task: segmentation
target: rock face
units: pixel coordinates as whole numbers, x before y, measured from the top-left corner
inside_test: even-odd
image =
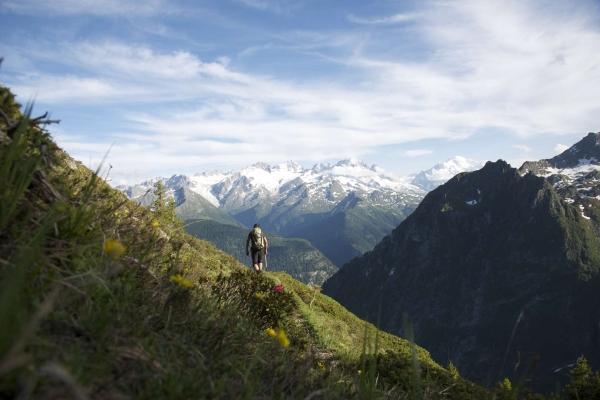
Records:
[[[457,366],[462,375],[481,384],[491,384],[499,378],[519,379],[529,367],[539,359],[530,377],[532,386],[538,389],[554,390],[556,381],[563,379],[565,371],[553,372],[572,363],[583,353],[595,367],[600,366],[600,251],[593,225],[578,208],[563,200],[549,181],[533,174],[522,175],[504,161],[489,162],[479,171],[460,174],[428,194],[415,211],[370,252],[352,261],[324,283],[324,292],[358,315],[374,321],[381,308],[381,329],[400,335],[404,334],[403,313],[407,313],[412,322],[417,344],[429,350],[434,359],[444,365],[451,361]]]
[[[521,174],[531,173],[545,177],[554,187],[558,194],[562,197],[564,201],[579,208],[581,212],[582,217],[590,221],[594,227],[598,238],[600,239],[600,133],[589,133],[586,137],[561,154],[550,159],[524,163],[519,170]]]

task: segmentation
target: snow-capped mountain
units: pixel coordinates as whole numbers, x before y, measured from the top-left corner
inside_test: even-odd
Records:
[[[404,177],[392,174],[375,165],[369,166],[357,159],[345,159],[334,164],[320,163],[306,169],[291,160],[274,166],[260,162],[239,171],[208,171],[189,176],[176,174],[170,178],[154,178],[134,186],[121,186],[117,188],[141,204],[149,204],[153,201],[152,188],[158,182],[163,183],[168,193],[184,189],[199,195],[211,206],[246,226],[259,222],[265,230],[288,237],[299,237],[307,239],[339,267],[352,258],[370,250],[417,207],[429,189],[448,180],[457,173],[474,169],[483,164],[461,157],[456,157],[418,175],[415,181],[424,187],[420,187],[410,182],[414,176]],[[206,216],[216,213],[204,204],[199,211],[192,210],[176,197],[177,209]]]
[[[410,183],[427,191],[430,191],[443,184],[459,173],[474,171],[483,167],[486,161],[478,161],[459,156],[456,156],[436,165],[430,169],[418,173]]]
[[[284,227],[292,222],[308,222],[304,215],[326,214],[351,193],[365,199],[369,204],[398,209],[414,208],[426,193],[423,189],[406,182],[403,178],[395,176],[374,165],[370,167],[361,161],[354,159],[344,159],[335,164],[316,164],[309,170],[292,161],[279,164],[273,166],[260,162],[239,171],[222,172],[217,170],[199,173],[192,176],[175,175],[170,178],[155,178],[134,186],[123,186],[117,187],[131,198],[136,198],[146,193],[158,181],[162,182],[168,190],[185,187],[199,194],[211,203],[247,225],[255,221],[266,217],[269,229],[276,231],[290,231]]]
[[[525,162],[519,170],[520,174],[532,173],[536,175],[545,177],[554,187],[559,195],[568,203],[579,207],[584,218],[589,219],[591,214],[600,212],[600,155],[600,132],[598,133],[590,133],[580,141],[562,153],[550,159],[530,162]]]

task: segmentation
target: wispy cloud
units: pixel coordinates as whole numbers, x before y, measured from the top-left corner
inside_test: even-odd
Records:
[[[433,152],[433,150],[423,149],[415,149],[413,150],[408,150],[401,153],[402,156],[409,157],[417,157],[426,155],[434,153]]]
[[[46,14],[57,15],[82,15],[80,14],[105,16],[112,15],[118,15],[129,16],[133,15],[144,16],[160,13],[173,13],[180,9],[169,1],[168,6],[164,0],[147,0],[143,1],[129,0],[54,0],[50,1],[38,0],[8,0],[3,2],[2,8],[6,11],[15,13],[33,15],[42,15]]]
[[[251,46],[238,53],[238,57],[247,57],[253,55],[258,52],[265,50],[267,50],[273,47],[273,43],[266,43],[268,44]]]
[[[102,100],[108,100],[112,101],[126,89],[123,87],[118,87],[104,80],[93,78],[85,78],[74,76],[61,76],[41,74],[32,74],[20,82],[12,84],[11,90],[18,94],[20,98],[33,98],[43,103],[58,103],[68,101],[83,101],[87,103],[95,103]],[[139,89],[130,87],[129,88],[133,93]]]
[[[234,0],[244,4],[250,7],[265,11],[282,12],[288,11],[292,9],[296,8],[300,6],[300,2],[296,1],[286,0]]]
[[[514,145],[513,147],[518,149],[523,152],[523,153],[528,154],[532,152],[532,149],[529,147],[525,145]]]
[[[586,10],[555,3],[539,8],[536,3],[467,1],[442,3],[420,9],[412,27],[423,51],[409,56],[386,51],[398,44],[397,27],[387,27],[389,17],[355,22],[366,25],[359,30],[299,30],[272,33],[266,45],[252,43],[244,50],[202,57],[187,48],[166,50],[147,44],[104,39],[9,49],[32,65],[62,65],[68,72],[46,71],[10,75],[8,84],[22,97],[35,96],[50,106],[76,100],[77,105],[103,103],[127,104],[138,110],[143,106],[146,112],[124,112],[118,126],[129,126],[129,131],[115,133],[117,143],[109,156],[122,169],[176,172],[184,163],[198,170],[220,164],[239,165],[256,161],[317,160],[368,154],[379,148],[426,139],[461,139],[490,128],[519,137],[595,131],[600,100],[600,30]],[[265,49],[294,53],[296,60],[320,59],[328,73],[313,68],[307,77],[272,68],[263,73],[242,69],[245,55]],[[100,158],[111,142],[84,140],[65,134],[59,143],[84,159],[101,147]],[[404,151],[405,158],[431,154],[430,149]],[[124,4],[125,9],[134,2],[105,2],[108,9]],[[412,14],[402,14],[394,16],[398,23]],[[368,24],[381,24],[370,32]],[[386,36],[375,35],[383,27]],[[61,0],[48,7],[74,0]],[[161,1],[152,2],[160,9]]]
[[[418,18],[420,16],[415,13],[410,13],[406,14],[397,14],[385,17],[369,18],[360,17],[350,14],[346,18],[351,22],[362,24],[393,24],[403,22],[412,21]]]

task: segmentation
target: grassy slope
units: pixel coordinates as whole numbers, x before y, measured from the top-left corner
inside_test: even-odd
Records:
[[[252,274],[230,256],[185,233],[168,212],[153,213],[133,203],[59,149],[39,130],[24,128],[9,141],[4,134],[0,146],[0,225],[0,326],[9,327],[0,331],[0,398],[92,398],[96,399],[145,398],[432,398],[481,399],[489,394],[434,363],[426,352],[395,336],[380,333],[376,342],[374,326],[365,324],[331,299],[282,273]],[[285,349],[265,333],[267,327],[286,331],[292,344]],[[373,358],[360,356],[376,351],[375,342],[383,353],[378,357],[379,369],[374,368]],[[108,246],[111,239],[128,247],[121,256]],[[284,283],[284,294],[272,291],[274,283]],[[51,169],[42,166],[50,160]]]
[[[305,283],[321,284],[338,270],[323,254],[304,239],[286,238],[266,233],[269,244],[268,271],[282,271]],[[241,263],[249,265],[250,259],[245,252],[245,243],[249,230],[244,228],[221,224],[214,221],[204,220],[189,220],[184,223],[186,232],[200,239],[207,240],[218,248],[232,255]]]

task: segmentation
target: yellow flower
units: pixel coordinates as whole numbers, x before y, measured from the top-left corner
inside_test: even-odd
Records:
[[[129,210],[128,209],[124,209],[125,214],[129,214]]]
[[[271,328],[267,328],[269,329],[266,329],[267,334],[272,337],[275,337],[276,335],[275,331]]]
[[[112,239],[111,240],[107,240],[105,243],[104,250],[107,255],[114,259],[116,259],[122,255],[125,251],[126,247],[121,244],[118,240]]]
[[[258,293],[257,294],[256,292],[255,297],[262,300],[264,298],[264,294]]]
[[[170,279],[171,281],[180,285],[186,287],[190,288],[194,286],[193,282],[184,278],[183,278],[181,274],[177,274],[170,277]]]
[[[185,268],[184,271],[184,273],[189,273],[189,268]]]
[[[317,365],[324,371],[326,370],[324,366],[321,362],[317,362],[319,363]]]
[[[152,224],[152,226],[157,227],[159,226],[159,223],[157,221],[153,221]]]
[[[284,330],[282,329],[278,331],[277,335],[277,339],[279,343],[282,347],[286,348],[289,346],[290,342]]]

